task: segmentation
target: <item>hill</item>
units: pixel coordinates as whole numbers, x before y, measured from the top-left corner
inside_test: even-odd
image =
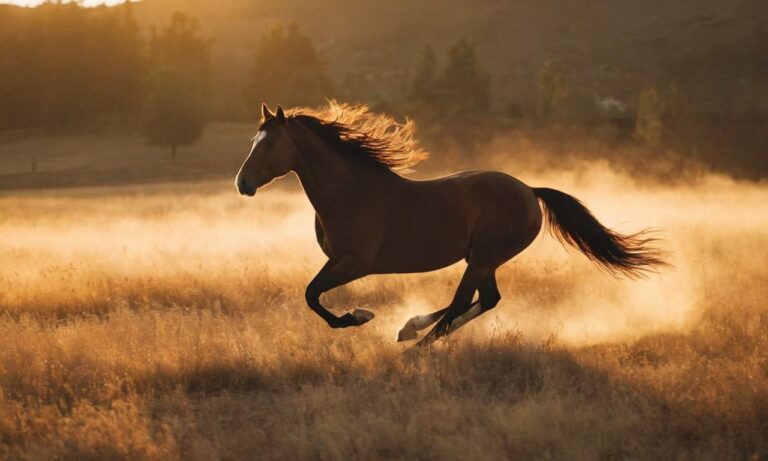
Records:
[[[691,110],[704,114],[717,113],[768,112],[768,100],[754,101],[754,85],[766,85],[765,64],[768,60],[768,5],[758,0],[636,2],[629,0],[581,0],[569,2],[522,0],[512,2],[497,0],[450,0],[435,2],[330,0],[322,3],[300,0],[267,3],[236,0],[209,2],[198,0],[144,0],[134,6],[136,18],[146,27],[165,23],[174,11],[180,10],[197,16],[205,33],[214,39],[213,53],[219,111],[231,114],[243,109],[241,88],[250,70],[256,42],[263,32],[276,23],[296,21],[316,42],[329,64],[329,70],[345,95],[375,103],[398,102],[407,96],[407,86],[422,47],[430,44],[440,57],[458,38],[467,37],[476,43],[482,61],[492,74],[497,109],[504,109],[510,101],[530,110],[536,106],[538,75],[545,62],[555,62],[566,70],[571,90],[591,100],[610,96],[631,103],[643,85],[675,79],[691,94],[707,93],[708,101],[697,100]],[[722,104],[723,93],[731,103]]]

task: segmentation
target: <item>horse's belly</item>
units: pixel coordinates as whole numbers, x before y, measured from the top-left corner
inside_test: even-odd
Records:
[[[382,261],[378,263],[371,272],[375,274],[401,274],[427,272],[438,270],[444,268],[462,260],[464,257],[453,257],[455,258],[425,259],[417,259],[394,261]]]
[[[466,257],[466,250],[456,247],[448,249],[438,247],[434,245],[426,244],[418,248],[413,248],[409,251],[389,252],[378,257],[374,267],[374,273],[407,273],[426,272],[440,269],[462,260]]]
[[[384,235],[376,255],[375,262],[377,272],[384,273],[398,273],[421,272],[436,270],[450,265],[467,257],[469,249],[469,243],[471,231],[463,220],[456,222],[452,219],[433,220],[413,219],[403,224],[391,232]]]

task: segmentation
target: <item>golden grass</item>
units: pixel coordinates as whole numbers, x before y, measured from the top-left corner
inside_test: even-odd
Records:
[[[463,266],[428,274],[369,277],[324,296],[338,312],[359,306],[376,311],[378,317],[360,329],[330,330],[303,305],[303,288],[324,260],[314,241],[311,210],[302,195],[287,187],[274,187],[249,200],[236,196],[231,185],[217,182],[0,195],[0,459],[357,459],[390,458],[436,459],[757,458],[768,455],[768,271],[767,188],[710,177],[694,185],[670,187],[636,185],[604,169],[592,169],[589,177],[569,173],[522,177],[533,185],[558,187],[583,199],[603,222],[627,231],[650,225],[664,228],[676,269],[640,282],[616,281],[543,236],[514,262],[500,269],[501,305],[428,352],[412,353],[393,341],[397,330],[412,315],[442,307],[450,298]]]

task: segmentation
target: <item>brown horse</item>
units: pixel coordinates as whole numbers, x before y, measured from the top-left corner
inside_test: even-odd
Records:
[[[575,247],[608,271],[632,277],[665,265],[662,253],[653,247],[654,239],[644,231],[625,236],[603,227],[577,199],[554,189],[530,187],[510,176],[497,171],[467,171],[431,180],[413,180],[400,176],[393,170],[409,167],[427,156],[415,146],[411,122],[400,124],[389,117],[371,113],[366,107],[331,103],[322,111],[296,109],[286,112],[279,106],[274,114],[263,104],[263,119],[248,156],[237,175],[236,186],[241,194],[253,196],[258,188],[295,171],[316,213],[315,227],[318,243],[329,259],[306,289],[306,303],[332,328],[359,326],[374,318],[374,313],[359,309],[337,317],[320,304],[320,294],[370,274],[422,272],[436,270],[464,259],[468,264],[450,305],[436,312],[411,318],[400,332],[397,340],[416,339],[417,331],[438,322],[419,344],[428,345],[496,305],[501,298],[494,275],[497,268],[525,249],[537,236],[542,225],[542,207],[553,235],[563,242]],[[475,292],[479,292],[478,300],[473,302]]]

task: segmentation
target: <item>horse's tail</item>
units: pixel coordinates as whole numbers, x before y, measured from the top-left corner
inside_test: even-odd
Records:
[[[614,275],[623,275],[633,278],[642,277],[648,272],[653,272],[669,265],[665,260],[666,253],[657,247],[658,240],[653,230],[645,230],[629,235],[620,234],[603,226],[579,200],[558,190],[547,188],[532,188],[534,193],[541,203],[546,216],[547,226],[551,234],[561,242],[578,249],[594,262],[606,269]]]

